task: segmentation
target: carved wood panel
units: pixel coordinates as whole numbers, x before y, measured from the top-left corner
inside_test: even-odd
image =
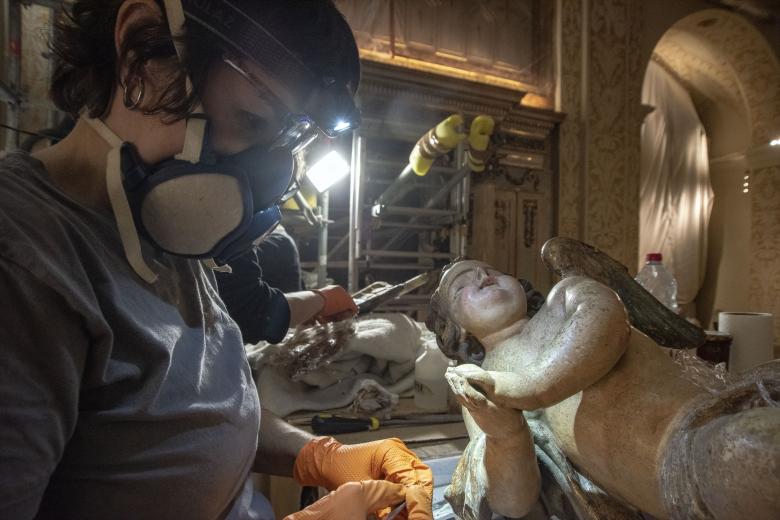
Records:
[[[516,259],[515,276],[531,281],[539,289],[545,292],[550,288],[550,275],[541,259],[541,247],[545,241],[552,237],[549,220],[544,217],[548,214],[549,206],[546,199],[543,195],[518,192],[518,220],[522,227],[518,233],[516,249]]]
[[[473,201],[470,238],[468,243],[469,257],[489,263],[493,261],[493,253],[495,245],[494,219],[495,219],[496,194],[495,185],[487,183],[483,183],[472,186]]]
[[[517,208],[517,197],[513,192],[497,191],[495,198],[494,224],[495,244],[492,265],[503,272],[514,273],[516,266],[516,252],[518,247],[517,232],[518,215]]]
[[[545,241],[552,237],[552,220],[549,216],[550,206],[549,195],[541,192],[529,192],[522,189],[494,182],[480,182],[473,187],[472,237],[469,243],[469,257],[487,262],[503,272],[531,281],[539,290],[546,291],[551,287],[551,277],[541,259],[541,247]]]
[[[536,0],[335,0],[353,29],[364,57],[372,58],[383,57],[389,60],[397,56],[448,67],[455,71],[460,70],[485,74],[521,83],[532,91],[544,95],[549,94],[552,88],[551,67],[553,57],[552,24],[553,2]]]

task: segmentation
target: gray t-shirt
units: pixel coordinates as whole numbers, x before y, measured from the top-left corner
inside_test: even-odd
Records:
[[[200,519],[258,517],[247,510],[254,498],[247,479],[255,456],[260,417],[259,401],[238,329],[216,293],[213,276],[197,262],[163,255],[157,258],[158,283],[150,285],[139,278],[126,261],[113,218],[81,206],[50,183],[42,164],[26,155],[16,153],[0,160],[0,290],[3,305],[0,314],[0,518],[137,519],[173,518]]]

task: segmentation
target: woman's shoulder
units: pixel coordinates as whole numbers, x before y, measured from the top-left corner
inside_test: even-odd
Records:
[[[24,212],[32,209],[32,203],[46,197],[47,193],[46,185],[50,184],[46,170],[42,163],[23,151],[0,153],[0,207],[5,215],[10,219],[14,214],[7,210],[11,208],[18,209]],[[46,208],[37,207],[38,212]]]
[[[81,263],[83,255],[89,255],[95,240],[94,224],[89,221],[89,216],[51,184],[43,164],[24,152],[13,152],[0,159],[0,256],[26,268],[40,276],[50,277],[55,272],[72,272],[73,265]],[[67,270],[56,266],[71,266]]]
[[[50,220],[48,214],[53,205],[53,198],[46,188],[47,176],[45,169],[42,164],[24,152],[10,152],[0,159],[0,228],[3,232],[0,236],[0,241],[18,240],[22,238],[15,233],[29,233],[34,236],[42,225],[42,221]]]

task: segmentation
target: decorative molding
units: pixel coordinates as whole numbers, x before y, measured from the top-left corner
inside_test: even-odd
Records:
[[[780,165],[780,146],[773,146],[766,144],[762,146],[752,148],[744,153],[733,153],[718,157],[709,159],[710,167],[718,167],[741,163],[752,169],[768,168]]]
[[[437,114],[460,113],[467,117],[483,114],[492,116],[500,126],[500,130],[509,135],[539,140],[546,140],[564,116],[550,110],[525,106],[520,103],[525,93],[494,86],[481,84],[460,79],[446,78],[436,74],[405,69],[389,65],[364,61],[359,97],[359,102],[369,121],[379,116],[385,126],[394,119],[408,119],[408,108],[413,107],[415,116],[425,115],[419,111]],[[414,122],[398,122],[398,124],[411,124],[415,129],[410,133],[420,133]],[[424,128],[430,128],[430,122],[421,117]]]
[[[479,0],[450,0],[446,2],[413,0],[335,0],[338,6],[352,27],[363,59],[423,71],[434,71],[444,76],[467,79],[477,82],[533,92],[547,98],[553,84],[549,41],[552,6],[548,0]]]
[[[744,106],[740,85],[734,71],[725,60],[714,58],[715,54],[708,51],[709,44],[705,41],[695,41],[698,45],[692,45],[688,34],[676,28],[670,28],[658,43],[651,59],[660,65],[684,86],[691,94],[699,105],[703,96],[712,102],[725,103],[735,107]],[[704,83],[701,78],[707,78]]]
[[[492,184],[501,189],[507,191],[520,191],[532,193],[539,193],[542,180],[542,176],[548,175],[552,172],[529,169],[527,168],[508,167],[501,163],[501,157],[494,157],[490,162],[486,171],[473,179],[474,186],[484,183]]]
[[[536,234],[537,236],[536,227],[536,219],[539,205],[537,200],[524,200],[522,209],[524,220],[524,246],[527,248],[533,248],[536,244]]]
[[[772,146],[768,144],[761,146],[752,148],[744,154],[751,169],[769,168],[779,166],[780,164],[780,146]]]

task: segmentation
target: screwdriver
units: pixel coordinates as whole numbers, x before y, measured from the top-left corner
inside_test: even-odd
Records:
[[[377,430],[381,426],[415,425],[428,424],[439,424],[460,422],[463,420],[460,414],[419,415],[401,419],[392,419],[380,421],[377,417],[353,418],[329,414],[315,414],[311,420],[311,426],[314,433],[320,435],[327,435]]]

